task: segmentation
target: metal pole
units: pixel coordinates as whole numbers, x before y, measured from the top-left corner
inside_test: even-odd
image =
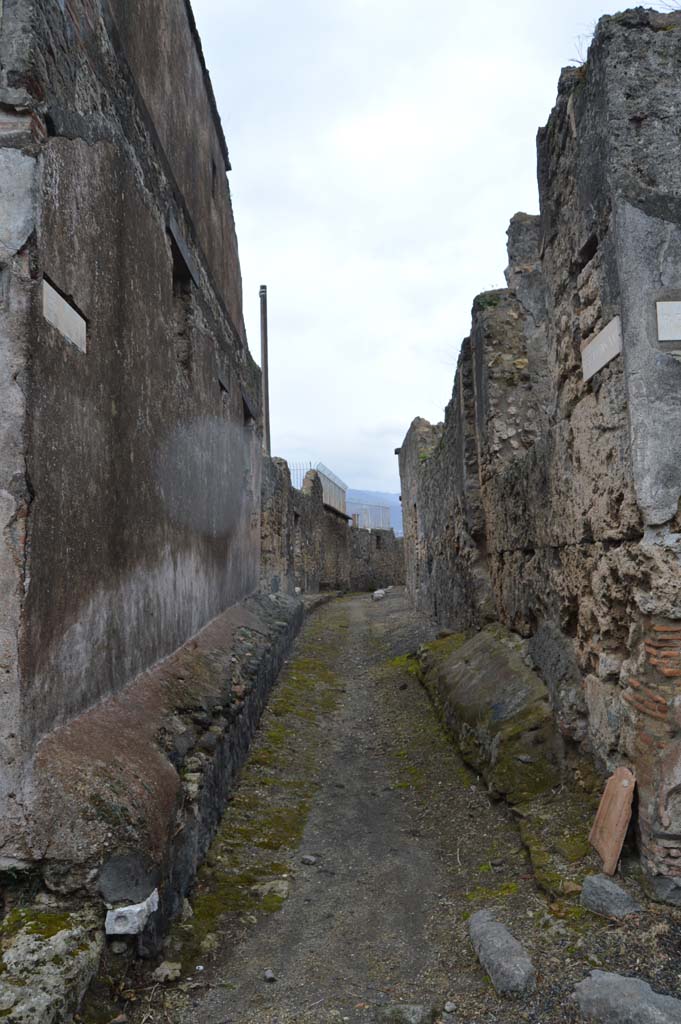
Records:
[[[265,453],[269,456],[271,452],[270,421],[269,392],[268,343],[267,294],[267,286],[262,284],[259,291],[260,303],[261,329],[261,361],[262,383],[263,425],[263,445]]]

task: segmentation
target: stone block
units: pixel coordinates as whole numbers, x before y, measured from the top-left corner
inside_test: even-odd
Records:
[[[596,970],[575,987],[575,997],[584,1018],[596,1024],[681,1024],[681,1001],[655,992],[648,983],[636,978],[627,977],[612,973]]]
[[[490,978],[498,995],[519,997],[533,993],[536,986],[536,973],[533,965],[523,946],[516,940],[506,927],[495,919],[489,910],[480,910],[469,919],[469,933],[477,956]]]
[[[600,875],[591,875],[584,879],[580,901],[582,906],[596,914],[607,917],[622,918],[642,911],[642,907],[632,896],[606,876]]]
[[[33,230],[35,221],[35,177],[36,159],[16,149],[2,148],[0,152],[0,237],[2,244],[0,255],[3,261],[21,249]]]
[[[138,935],[143,932],[151,916],[159,908],[159,899],[158,890],[154,889],[152,893],[142,902],[118,908],[108,911],[105,922],[105,931],[107,935]]]
[[[419,657],[421,677],[437,706],[441,707],[446,724],[458,743],[463,757],[482,775],[493,793],[503,796],[512,803],[522,802],[549,790],[561,781],[556,748],[556,735],[545,685],[525,663],[523,645],[519,639],[496,623],[463,643],[460,635],[449,636],[424,647]]]
[[[134,904],[143,902],[156,887],[159,880],[158,868],[153,865],[147,857],[139,853],[126,853],[110,857],[101,867],[97,881],[97,888],[104,901],[109,904],[124,903]]]

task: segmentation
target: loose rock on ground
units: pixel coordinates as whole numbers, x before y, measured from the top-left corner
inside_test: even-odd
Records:
[[[594,970],[589,977],[576,986],[575,995],[580,1009],[586,1020],[601,1024],[681,1024],[681,1000],[661,995],[653,991],[650,985],[640,979]]]
[[[581,905],[595,913],[608,917],[622,918],[628,915],[641,912],[642,907],[629,893],[606,876],[602,875],[591,875],[584,879],[582,891],[580,898]]]

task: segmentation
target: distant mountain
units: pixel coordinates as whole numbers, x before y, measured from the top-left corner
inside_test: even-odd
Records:
[[[398,494],[363,490],[348,489],[347,496],[348,515],[352,514],[354,510],[353,506],[367,505],[386,506],[390,509],[390,521],[396,536],[402,536],[403,532],[402,521],[402,509]]]

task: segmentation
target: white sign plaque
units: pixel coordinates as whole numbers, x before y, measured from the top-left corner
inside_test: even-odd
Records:
[[[616,316],[590,341],[582,351],[582,365],[584,381],[588,381],[601,369],[614,358],[622,352],[622,338],[620,317]]]
[[[84,353],[87,348],[87,327],[86,320],[68,301],[64,299],[48,281],[44,279],[42,283],[42,306],[44,318],[54,327],[69,341]]]
[[[681,301],[659,301],[656,303],[657,309],[658,341],[677,341],[681,342]]]

